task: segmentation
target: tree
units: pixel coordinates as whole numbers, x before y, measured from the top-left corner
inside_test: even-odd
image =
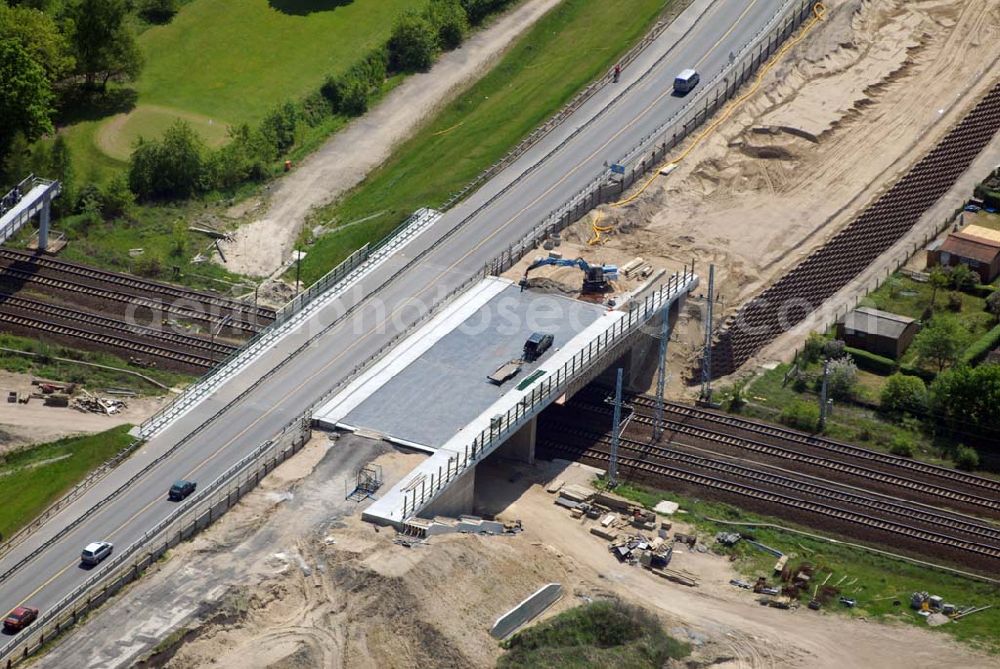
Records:
[[[915,337],[913,344],[917,353],[918,360],[923,364],[933,364],[939,372],[949,365],[954,363],[966,344],[967,335],[958,322],[951,316],[940,315],[935,317]]]
[[[75,62],[71,44],[51,16],[34,8],[21,6],[9,7],[0,2],[0,39],[13,39],[20,43],[30,58],[42,67],[50,84],[58,83],[72,72]]]
[[[469,21],[465,11],[458,0],[431,0],[425,13],[427,19],[436,32],[438,47],[443,50],[451,50],[457,48],[465,38],[469,28]]]
[[[99,87],[103,90],[109,80],[131,80],[138,76],[142,67],[142,56],[132,33],[126,24],[127,8],[124,0],[79,0],[69,11],[74,22],[73,43],[75,49],[78,72],[83,75],[88,86],[93,86],[99,82]]]
[[[148,21],[152,23],[160,24],[169,22],[177,10],[177,0],[141,0],[138,6],[140,15]]]
[[[1000,365],[992,364],[982,364],[974,368],[962,366],[940,373],[931,386],[930,391],[932,407],[936,413],[944,417],[952,424],[966,429],[970,428],[988,431],[1000,430],[1000,412],[996,411],[1000,404]]]
[[[160,141],[140,139],[131,155],[128,180],[130,189],[140,198],[187,198],[203,188],[205,175],[204,148],[202,140],[186,122],[177,119],[165,132]]]
[[[127,218],[131,215],[135,202],[135,198],[129,187],[127,178],[120,174],[110,180],[103,188],[101,194],[101,211],[106,219]]]
[[[514,0],[459,0],[468,17],[469,22],[473,25],[477,25],[483,21],[489,15],[501,9],[512,2]]]
[[[437,36],[433,27],[426,18],[412,11],[401,14],[397,21],[388,43],[390,58],[390,67],[395,71],[426,71],[432,64],[437,45]]]
[[[857,382],[857,370],[855,362],[848,356],[832,360],[828,364],[828,391],[831,397],[842,400],[849,399],[852,395]]]
[[[52,132],[53,96],[49,82],[41,65],[32,60],[22,45],[13,39],[1,39],[0,44],[0,120],[0,159],[5,159],[16,136],[21,135],[26,141],[33,141],[45,133]]]
[[[52,145],[49,158],[50,168],[49,176],[60,181],[62,185],[62,194],[53,201],[61,215],[70,212],[76,207],[75,177],[70,149],[63,135],[59,134]]]
[[[923,380],[919,377],[895,373],[886,380],[880,395],[880,408],[887,413],[900,415],[907,414],[916,415],[926,413],[927,405],[927,389]]]
[[[939,289],[945,288],[950,284],[949,276],[942,267],[938,266],[932,268],[929,274],[929,282],[932,288],[931,302],[930,306],[932,310],[936,307],[936,295]]]

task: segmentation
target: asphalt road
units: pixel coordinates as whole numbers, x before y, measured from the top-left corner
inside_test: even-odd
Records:
[[[202,403],[161,432],[97,486],[55,517],[0,561],[2,574],[199,426],[205,426],[170,457],[35,558],[0,582],[0,610],[24,604],[47,610],[91,574],[79,566],[80,550],[91,540],[108,539],[123,549],[174,509],[165,494],[173,480],[183,478],[208,483],[316,401],[356,366],[416,319],[422,311],[470,277],[506,247],[520,239],[549,214],[605,170],[604,164],[614,162],[691,100],[671,95],[672,79],[686,67],[697,67],[704,83],[712,79],[735,53],[776,15],[785,3],[775,0],[698,0],[622,74],[622,81],[604,88],[555,131],[461,204],[445,214],[434,226],[376,269],[345,296],[278,343]],[[269,370],[286,362],[264,382],[214,419],[214,415]],[[510,184],[514,184],[436,247],[431,245]],[[332,324],[304,350],[290,359],[288,354]],[[351,304],[359,307],[348,317],[336,322]],[[426,255],[409,267],[410,261],[427,250]]]

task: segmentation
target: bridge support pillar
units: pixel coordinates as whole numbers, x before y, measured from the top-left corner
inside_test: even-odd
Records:
[[[38,251],[47,251],[50,222],[50,216],[51,194],[47,191],[44,196],[42,209],[39,216]]]
[[[472,514],[474,510],[476,467],[471,467],[456,479],[435,499],[419,513],[420,517],[431,518],[438,516],[458,517],[463,514]]]
[[[537,416],[535,416],[508,439],[498,450],[499,457],[511,459],[529,464],[534,464],[535,458],[537,427]]]

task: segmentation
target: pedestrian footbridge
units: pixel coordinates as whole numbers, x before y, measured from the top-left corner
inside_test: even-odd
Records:
[[[7,193],[0,200],[0,245],[9,239],[35,215],[40,215],[39,237],[38,248],[44,251],[47,247],[50,217],[51,199],[61,194],[61,182],[43,179],[30,175]]]

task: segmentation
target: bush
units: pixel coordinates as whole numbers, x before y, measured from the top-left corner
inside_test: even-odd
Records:
[[[293,146],[295,142],[295,134],[298,118],[298,111],[293,103],[287,102],[273,110],[261,121],[260,132],[262,136],[274,150],[274,158],[276,158]]]
[[[961,295],[956,292],[949,292],[947,305],[948,311],[956,312],[960,312],[963,306]]]
[[[188,198],[203,187],[204,153],[204,143],[187,122],[178,120],[166,130],[161,140],[148,141],[140,139],[130,159],[128,181],[131,189],[140,199],[157,198]]]
[[[1000,321],[1000,290],[998,290],[989,294],[989,295],[986,299],[986,310]]]
[[[430,68],[433,61],[437,45],[437,35],[433,27],[426,18],[410,10],[400,16],[396,23],[388,43],[390,68],[394,71],[425,71]]]
[[[469,28],[469,21],[465,11],[458,0],[432,0],[426,9],[425,16],[436,32],[438,48],[442,50],[451,50],[457,48],[465,38]]]
[[[460,0],[460,4],[465,11],[469,22],[473,25],[477,25],[483,21],[487,16],[500,10],[513,2],[513,0]]]
[[[903,435],[896,435],[892,441],[889,450],[891,454],[903,457],[912,457],[914,452],[914,446],[913,441],[910,437]]]
[[[972,448],[963,445],[959,445],[956,450],[954,457],[956,467],[962,470],[969,471],[976,469],[980,463],[979,456],[976,450]]]
[[[842,358],[845,354],[846,346],[844,341],[836,339],[824,341],[822,352],[825,357],[832,360]]]
[[[101,208],[103,216],[108,219],[127,218],[131,215],[135,202],[135,198],[129,187],[127,178],[120,174],[110,180],[104,187],[101,193]]]
[[[801,401],[793,401],[784,408],[780,416],[780,421],[787,426],[798,429],[811,432],[817,430],[819,419],[819,408],[814,404]]]
[[[806,364],[812,363],[818,361],[822,355],[827,340],[823,335],[813,332],[808,335],[803,347],[802,356]]]
[[[849,354],[859,368],[878,375],[887,376],[894,373],[897,369],[897,364],[894,360],[868,352],[863,350],[850,347],[845,347],[845,352]]]
[[[949,284],[954,290],[963,291],[968,291],[974,288],[978,283],[978,276],[966,264],[959,264],[952,267],[948,273]]]
[[[882,389],[880,397],[880,403],[882,410],[888,413],[900,415],[905,414],[922,414],[926,412],[927,406],[927,389],[923,380],[918,377],[905,375],[897,372],[888,378]]]
[[[857,368],[850,356],[829,361],[828,366],[827,386],[829,395],[836,399],[845,400],[851,398],[857,382]]]

